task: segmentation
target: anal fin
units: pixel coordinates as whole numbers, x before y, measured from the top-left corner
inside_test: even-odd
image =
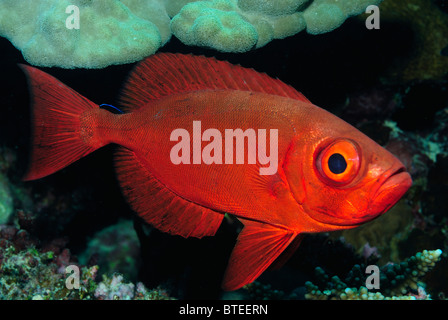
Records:
[[[269,270],[277,270],[279,269],[293,256],[297,249],[300,245],[305,235],[303,234],[298,234],[288,246],[278,257],[274,262],[270,265]]]
[[[262,274],[281,254],[293,241],[299,233],[279,227],[250,220],[240,219],[244,223],[244,228],[240,233],[230,258],[224,277],[222,286],[224,290],[236,290],[247,284],[252,282]]]
[[[123,193],[129,202],[133,210],[147,222],[161,231],[185,237],[194,237],[201,238],[205,236],[211,236],[215,234],[221,223],[224,215],[184,199],[170,190],[159,181],[154,176],[143,164],[139,159],[135,153],[125,148],[120,147],[115,160],[118,179],[122,188]]]

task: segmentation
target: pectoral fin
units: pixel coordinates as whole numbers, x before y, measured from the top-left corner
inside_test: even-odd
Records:
[[[262,274],[280,255],[293,241],[298,234],[294,231],[271,225],[249,220],[239,219],[243,222],[244,226],[238,237],[237,242],[234,248],[229,261],[222,285],[223,289],[229,291],[238,289],[247,284],[252,282]]]

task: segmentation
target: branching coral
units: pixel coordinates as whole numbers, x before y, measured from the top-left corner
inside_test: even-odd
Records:
[[[103,300],[172,300],[166,291],[160,288],[149,290],[139,281],[136,286],[132,283],[126,283],[122,275],[115,273],[111,277],[103,276],[103,280],[96,287],[94,295],[96,299]]]
[[[243,52],[264,46],[272,40],[285,38],[306,29],[309,34],[318,34],[331,31],[338,27],[349,17],[362,13],[368,5],[378,4],[383,0],[290,0],[284,1],[266,0],[262,1],[248,0],[206,0],[202,1],[182,0],[59,0],[44,0],[38,1],[18,0],[0,0],[0,36],[6,37],[20,50],[29,63],[41,66],[56,66],[66,68],[103,68],[109,65],[134,62],[154,53],[169,40],[172,33],[186,44],[211,48],[225,52]]]
[[[60,271],[57,263],[57,259],[52,251],[42,252],[33,247],[18,251],[14,246],[9,246],[5,248],[0,248],[0,253],[2,260],[0,267],[0,299],[28,300],[31,299],[37,300],[70,299],[92,299],[92,290],[96,285],[94,281],[97,267],[83,268],[81,273],[83,276],[80,282],[81,286],[78,290],[69,290],[66,286],[66,274]]]
[[[79,288],[71,288],[66,284],[71,273],[66,273],[67,265],[78,266],[73,260],[68,249],[58,248],[57,243],[61,246],[62,242],[54,241],[52,247],[54,251],[38,248],[33,240],[29,238],[26,231],[10,226],[0,225],[0,299],[13,300],[52,300],[56,299],[71,300],[85,299],[84,300],[98,299],[102,300],[115,299],[160,300],[171,299],[166,291],[160,288],[149,290],[141,283],[134,284],[125,282],[122,275],[116,273],[109,277],[103,274],[103,280],[99,283],[95,280],[99,270],[97,266],[79,266]]]
[[[268,284],[263,284],[259,282],[255,281],[243,287],[243,289],[247,290],[248,296],[249,294],[250,299],[257,300],[279,300],[284,298],[285,297],[285,293],[279,290],[274,289]]]
[[[425,274],[431,270],[440,259],[442,252],[441,250],[424,250],[400,263],[394,264],[387,264],[380,268],[380,287],[379,291],[371,292],[365,287],[366,281],[366,275],[363,268],[359,265],[355,265],[347,275],[343,281],[337,276],[330,277],[323,269],[319,268],[315,269],[318,285],[311,282],[306,282],[307,294],[304,296],[308,299],[328,300],[326,299],[339,300],[368,300],[374,299],[378,300],[427,299],[431,297],[424,291],[425,285],[421,280]]]

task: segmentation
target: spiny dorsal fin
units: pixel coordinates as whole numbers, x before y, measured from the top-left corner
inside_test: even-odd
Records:
[[[305,96],[290,86],[277,79],[273,79],[266,74],[250,69],[212,58],[201,56],[167,53],[158,53],[140,62],[131,73],[121,95],[121,106],[127,111],[132,111],[144,106],[150,101],[159,99],[173,94],[201,90],[221,90],[226,89],[259,92],[282,96],[302,101],[310,102]]]

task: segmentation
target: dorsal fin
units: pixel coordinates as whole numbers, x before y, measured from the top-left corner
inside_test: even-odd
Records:
[[[250,69],[212,58],[201,56],[167,53],[158,53],[140,62],[131,73],[125,85],[120,99],[121,105],[126,111],[136,110],[145,105],[150,101],[159,99],[163,97],[178,93],[209,89],[213,90],[226,89],[259,92],[282,96],[306,102],[310,102],[305,96],[290,86],[277,79],[273,79],[266,74]]]

